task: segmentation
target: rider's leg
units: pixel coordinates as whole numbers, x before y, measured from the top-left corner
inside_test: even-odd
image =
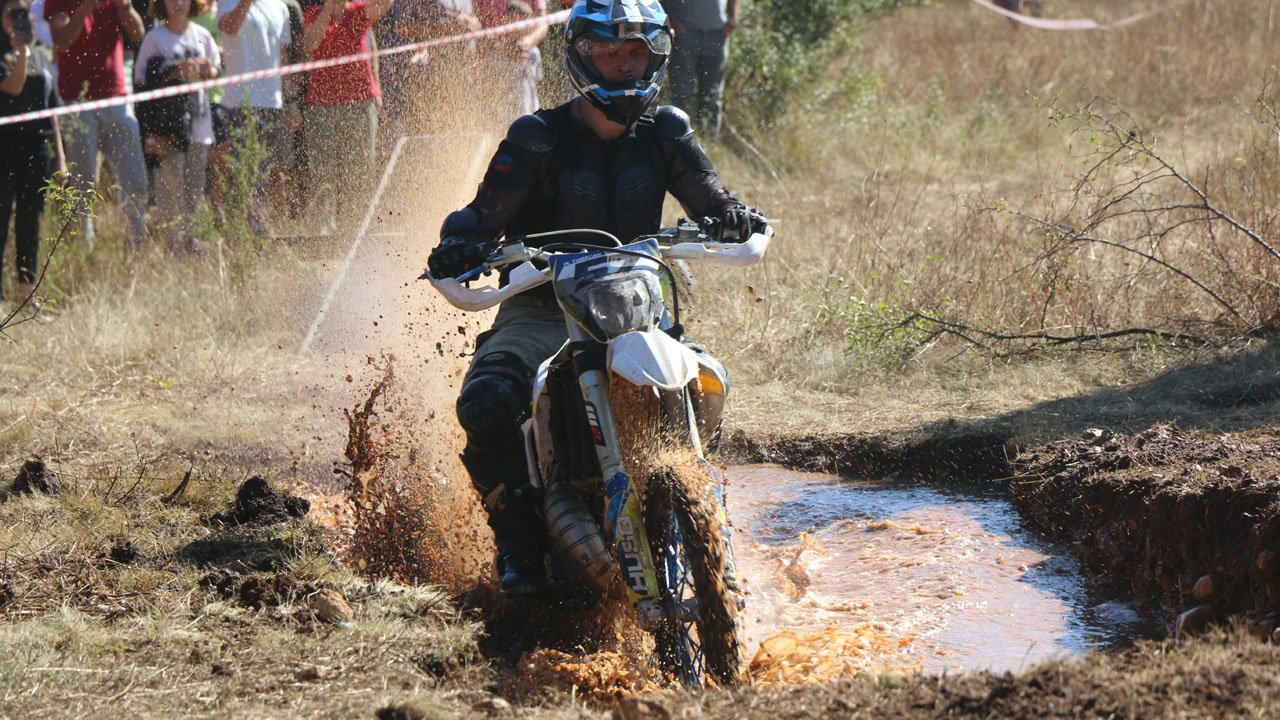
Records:
[[[487,513],[498,551],[498,571],[505,594],[525,594],[537,590],[544,579],[545,526],[538,513],[533,488],[529,485],[526,459],[520,425],[528,410],[534,369],[558,350],[566,335],[563,316],[555,304],[517,297],[503,306],[491,331],[481,337],[475,360],[468,372],[457,403],[458,418],[468,438],[462,459]]]
[[[483,503],[499,552],[499,572],[504,592],[521,593],[534,591],[541,585],[544,531],[536,510],[532,489],[527,482],[526,462],[519,425],[529,398],[531,373],[521,360],[503,351],[479,357],[464,384],[457,402],[457,414],[468,440],[461,458]]]

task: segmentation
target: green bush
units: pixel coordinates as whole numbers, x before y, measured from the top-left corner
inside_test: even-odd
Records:
[[[740,26],[732,37],[726,87],[726,110],[735,125],[749,134],[755,134],[752,128],[770,125],[783,114],[796,90],[815,79],[832,60],[853,48],[863,17],[888,12],[900,6],[927,4],[927,0],[751,0],[744,2]]]

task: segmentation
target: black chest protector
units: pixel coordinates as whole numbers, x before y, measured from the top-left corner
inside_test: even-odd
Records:
[[[554,217],[537,219],[559,230],[581,227],[607,230],[625,242],[639,235],[656,231],[660,227],[662,207],[666,191],[666,169],[661,161],[663,156],[654,133],[638,127],[635,136],[606,141],[578,136],[576,142],[560,143],[550,159],[545,187],[534,195],[551,195],[548,209],[554,207]],[[540,198],[533,198],[535,207]]]
[[[665,194],[671,191],[689,217],[718,216],[738,202],[722,185],[704,152],[695,140],[685,114],[665,105],[637,125],[634,132],[614,140],[602,140],[572,116],[572,102],[516,120],[495,155],[474,201],[467,207],[475,213],[473,229],[483,239],[503,234],[522,235],[552,230],[586,228],[609,231],[624,242],[660,229]],[[462,230],[446,222],[445,232]],[[546,240],[558,242],[575,239],[567,236]],[[581,240],[598,242],[585,234]]]

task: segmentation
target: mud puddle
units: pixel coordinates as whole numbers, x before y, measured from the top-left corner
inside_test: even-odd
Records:
[[[870,481],[854,482],[760,465],[730,467],[728,503],[735,530],[734,546],[749,595],[745,626],[752,680],[761,684],[822,681],[859,672],[886,668],[930,672],[969,670],[1015,671],[1042,660],[1125,646],[1137,639],[1165,634],[1154,613],[1091,591],[1071,551],[1024,530],[1013,507],[1001,493],[979,489],[959,491]]]

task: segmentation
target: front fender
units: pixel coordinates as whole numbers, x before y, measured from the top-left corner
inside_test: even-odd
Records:
[[[635,385],[656,387],[665,390],[674,390],[684,387],[698,375],[698,358],[692,350],[660,330],[627,332],[610,340],[608,344],[607,362],[613,372]]]

